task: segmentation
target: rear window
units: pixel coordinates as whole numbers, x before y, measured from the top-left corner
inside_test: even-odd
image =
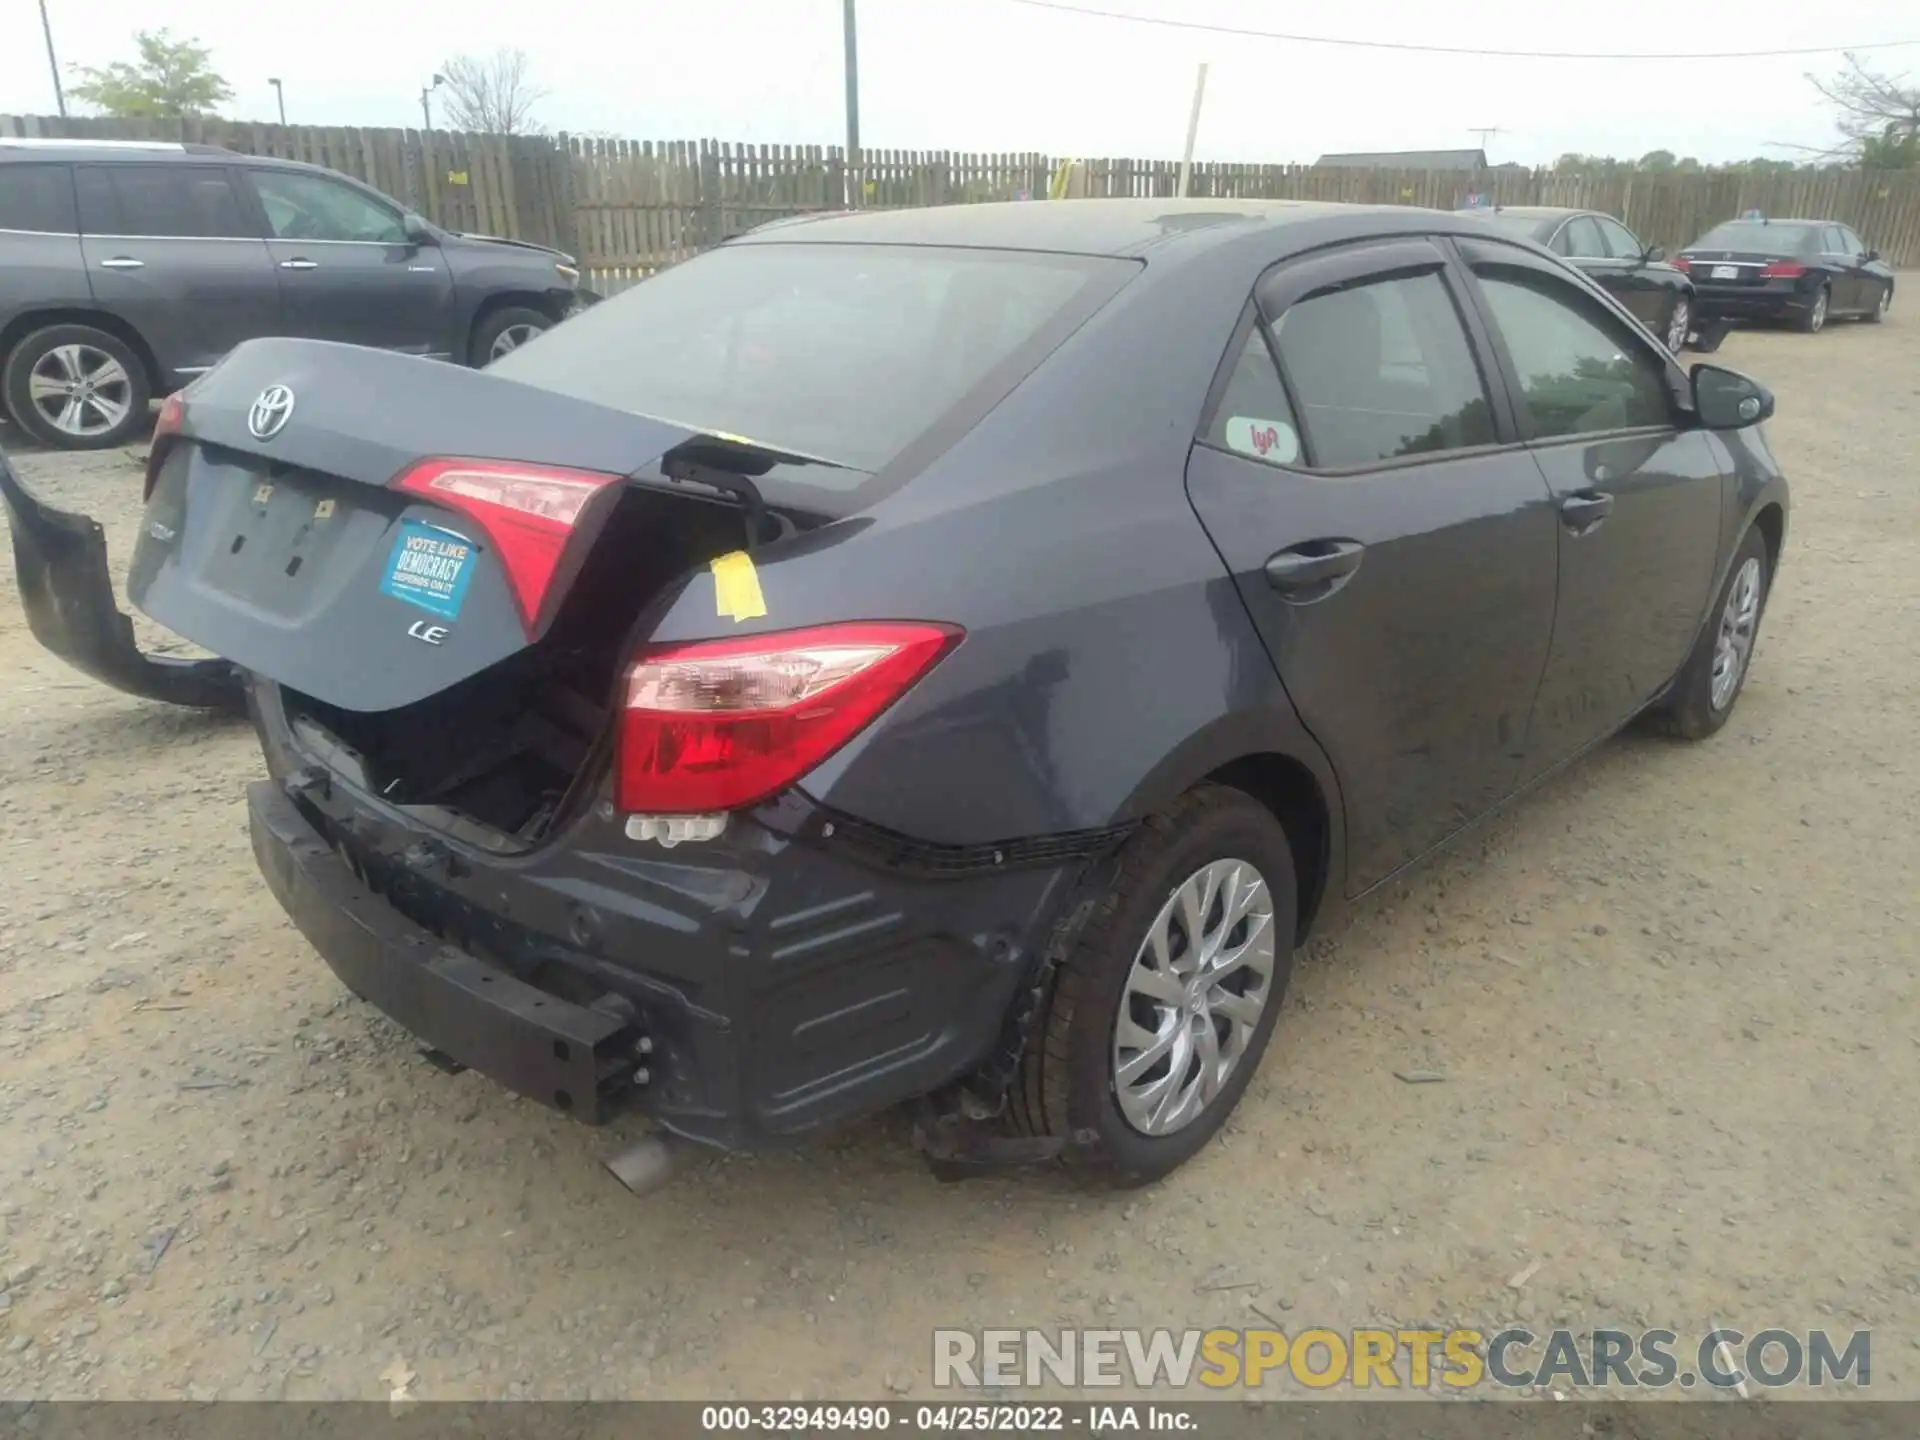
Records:
[[[0,165],[0,230],[74,234],[76,230],[71,173],[67,165],[28,163]]]
[[[1772,224],[1756,221],[1734,221],[1717,226],[1689,248],[1740,251],[1764,254],[1794,254],[1810,248],[1817,249],[1818,227],[1807,225]]]
[[[1010,387],[1138,269],[1133,262],[1091,257],[910,247],[758,243],[726,247],[663,272],[494,362],[490,371],[512,380],[706,432],[733,434],[859,472],[877,471],[977,390]],[[808,469],[807,482],[834,486],[835,477]]]

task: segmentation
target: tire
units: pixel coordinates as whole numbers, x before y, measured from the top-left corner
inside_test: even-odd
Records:
[[[501,355],[554,326],[556,322],[550,314],[530,307],[509,305],[488,312],[476,328],[470,349],[469,362],[473,368],[482,368]]]
[[[1295,872],[1286,833],[1268,810],[1240,791],[1208,784],[1146,822],[1086,891],[1054,942],[1051,987],[1016,1081],[1008,1119],[1016,1134],[1062,1138],[1067,1167],[1092,1182],[1115,1187],[1138,1186],[1162,1178],[1197,1153],[1221,1127],[1253,1076],[1276,1023],[1290,973],[1297,914]],[[1174,1041],[1171,1052],[1138,1068],[1134,1086],[1149,1085],[1160,1072],[1176,1094],[1191,1090],[1178,1080],[1200,1074],[1201,1026],[1213,1031],[1215,1054],[1236,1057],[1217,1090],[1186,1118],[1162,1111],[1171,1126],[1150,1134],[1124,1111],[1118,1074],[1122,1037],[1145,1039],[1143,1031],[1121,1028],[1123,1001],[1136,1024],[1147,1020],[1157,1001],[1134,990],[1136,959],[1149,953],[1148,936],[1169,909],[1175,916],[1161,930],[1173,972],[1219,944],[1247,955],[1249,963],[1221,969],[1240,1019],[1226,1013],[1222,986],[1203,987],[1223,1008],[1199,1012],[1168,996],[1155,1019],[1159,1036]],[[1261,984],[1261,931],[1244,920],[1229,926],[1223,913],[1230,883],[1216,867],[1236,863],[1243,884],[1248,868],[1264,883],[1270,960]],[[1202,924],[1202,946],[1185,946],[1176,903],[1184,883],[1211,874],[1220,886]],[[1128,1107],[1141,1114],[1140,1091],[1128,1086]],[[1247,999],[1258,997],[1257,1015],[1248,1015]],[[1172,981],[1193,993],[1191,980]]]
[[[108,332],[86,324],[57,324],[29,333],[17,344],[0,372],[0,396],[10,417],[25,433],[49,447],[71,450],[100,450],[125,444],[148,420],[152,388],[143,362],[125,342]]]
[[[1869,312],[1866,318],[1871,323],[1884,323],[1891,303],[1893,286],[1889,284],[1882,287],[1880,294],[1873,309]]]
[[[1672,354],[1678,355],[1685,349],[1692,321],[1692,307],[1686,295],[1677,295],[1668,316],[1665,336],[1667,347]]]
[[[1804,333],[1817,333],[1822,330],[1826,321],[1830,304],[1830,286],[1822,286],[1816,297],[1814,304],[1806,311],[1795,317],[1795,328]]]
[[[1694,648],[1659,707],[1649,716],[1655,729],[1680,739],[1701,740],[1717,732],[1731,715],[1749,673],[1772,578],[1764,536],[1753,527],[1743,539]],[[1746,615],[1744,648],[1734,645],[1736,664],[1730,683],[1716,683],[1722,636],[1731,624],[1736,635],[1741,631],[1737,616]]]

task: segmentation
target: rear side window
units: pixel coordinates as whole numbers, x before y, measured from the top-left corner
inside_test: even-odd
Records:
[[[726,433],[859,472],[877,471],[982,386],[1011,385],[1138,269],[1134,262],[1103,258],[906,246],[753,243],[723,247],[658,274],[492,363],[490,372],[519,382],[711,433]],[[808,471],[808,482],[851,489],[861,478]]]
[[[1272,464],[1289,465],[1299,462],[1302,452],[1295,416],[1261,326],[1254,325],[1239,353],[1217,404],[1205,438],[1208,444]]]
[[[203,238],[255,237],[255,229],[247,220],[225,167],[165,164],[128,165],[82,165],[75,168],[81,227],[86,234],[128,237]]]
[[[1578,291],[1531,271],[1490,265],[1476,267],[1487,302],[1511,356],[1521,389],[1520,400],[1536,438],[1551,438],[1672,424],[1671,402],[1663,366]]]
[[[76,229],[71,170],[67,165],[27,163],[0,165],[0,229],[73,235]]]
[[[1308,298],[1288,308],[1275,331],[1279,357],[1300,412],[1310,463],[1317,468],[1352,468],[1399,457],[1461,449],[1494,442],[1495,434],[1484,385],[1454,303],[1438,273],[1378,279]]]
[[[1823,246],[1825,253],[1837,255],[1846,253],[1848,248],[1839,228],[1835,226],[1828,226],[1823,229]]]

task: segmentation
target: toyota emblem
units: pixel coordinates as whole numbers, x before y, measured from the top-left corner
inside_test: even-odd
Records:
[[[272,438],[284,428],[295,408],[295,395],[287,385],[272,385],[263,390],[251,405],[247,419],[248,430],[253,437],[263,441]]]

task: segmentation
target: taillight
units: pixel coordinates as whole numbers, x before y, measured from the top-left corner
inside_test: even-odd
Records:
[[[614,475],[507,462],[436,457],[416,464],[393,482],[393,487],[458,511],[482,528],[497,550],[527,632],[533,635],[570,541],[594,498],[620,477]]]
[[[1765,265],[1760,272],[1762,279],[1793,279],[1803,277],[1807,272],[1807,268],[1804,264],[1794,261],[1774,261]]]
[[[150,444],[143,494],[143,502],[150,499],[157,484],[158,477],[171,441],[181,430],[184,422],[185,404],[181,390],[170,394],[163,400],[156,419]]]
[[[616,800],[621,811],[652,815],[713,813],[741,809],[784,790],[844,745],[910,689],[963,638],[958,627],[919,622],[865,622],[645,649],[629,669],[618,743]]]
[[[1690,273],[1691,261],[1687,256],[1676,256],[1667,261],[1671,266],[1683,272]]]

